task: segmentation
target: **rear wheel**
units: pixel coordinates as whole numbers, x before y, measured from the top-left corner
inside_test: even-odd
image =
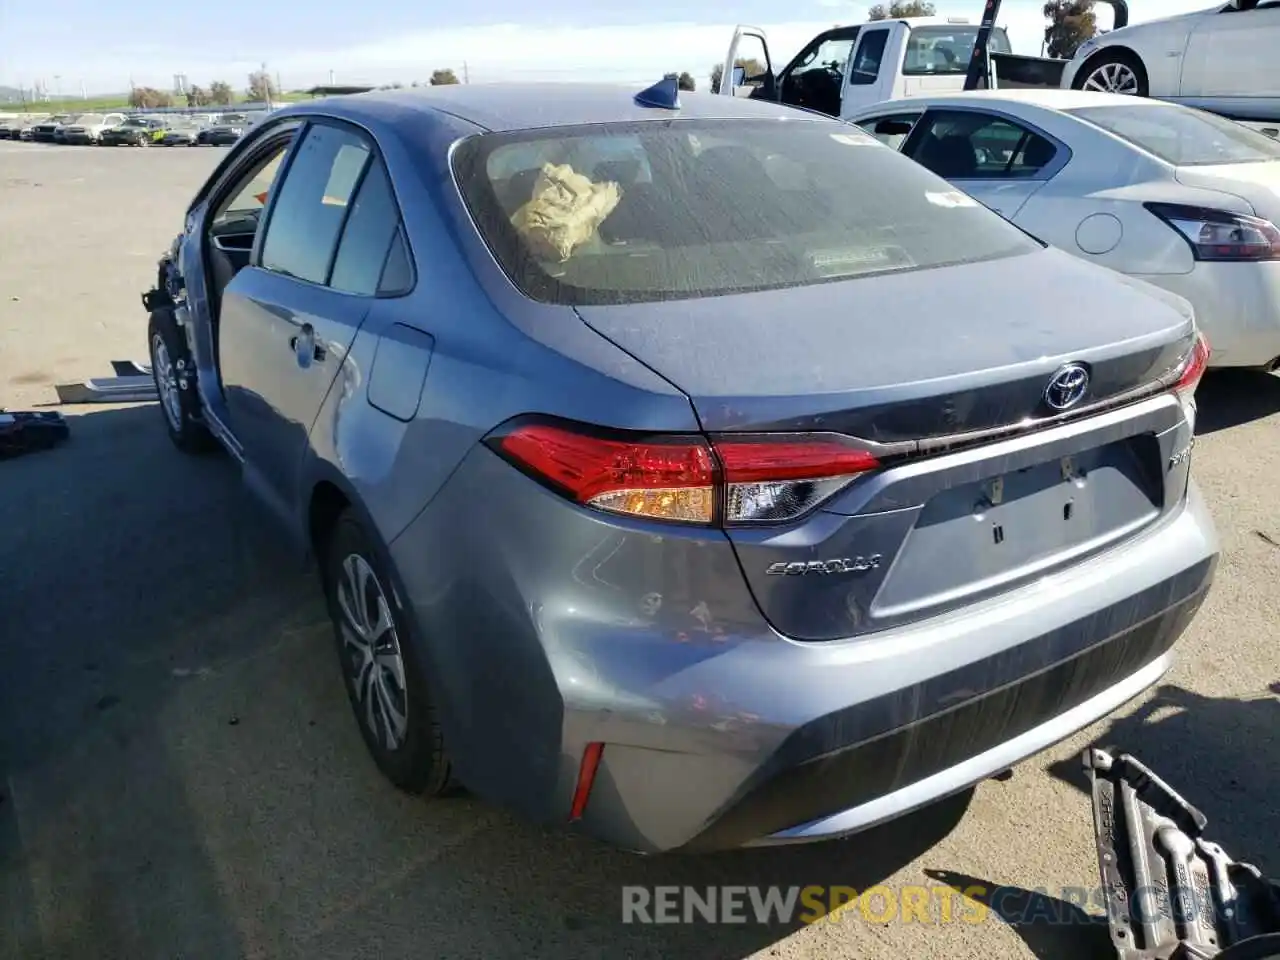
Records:
[[[364,528],[349,509],[339,516],[323,554],[324,584],[346,691],[366,746],[381,772],[396,786],[408,792],[433,796],[447,793],[454,785],[437,715],[421,673],[405,621],[393,602],[389,577]]]
[[[195,365],[170,307],[151,311],[148,334],[152,373],[167,431],[175,446],[187,453],[204,452],[215,448],[216,442],[203,421],[194,377]]]
[[[1146,70],[1138,57],[1126,51],[1102,51],[1090,60],[1082,67],[1073,84],[1075,89],[1145,97],[1150,94]]]

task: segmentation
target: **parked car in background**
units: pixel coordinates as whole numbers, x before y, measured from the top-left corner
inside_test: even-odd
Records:
[[[885,103],[859,113],[853,121],[1041,239],[1075,255],[1157,285],[1190,301],[1213,349],[1210,365],[1275,369],[1280,362],[1280,142],[1220,116],[1160,101],[1084,91],[1048,89],[959,93]]]
[[[167,122],[159,118],[139,117],[132,117],[126,119],[121,123],[102,132],[98,141],[105,146],[148,146],[160,140],[165,132]]]
[[[764,99],[844,118],[867,105],[894,98],[922,96],[944,91],[962,89],[980,26],[958,17],[930,16],[886,19],[858,25],[835,27],[814,37],[775,75],[766,34],[760,28],[742,25],[736,28],[726,57],[718,93]],[[1005,28],[995,27],[990,34],[989,47],[994,53],[1012,51]],[[736,64],[742,58],[751,58],[766,66],[764,74],[748,78]]]
[[[0,140],[17,140],[22,139],[21,134],[43,119],[42,117],[20,116],[0,123]]]
[[[184,451],[220,441],[291,543],[318,559],[354,717],[380,770],[402,789],[436,795],[461,782],[478,795],[641,851],[717,849],[844,836],[967,788],[1089,725],[1156,682],[1210,586],[1219,552],[1212,522],[1189,474],[1197,385],[1208,353],[1187,301],[1048,247],[848,123],[755,100],[689,96],[673,111],[674,81],[638,96],[615,85],[464,85],[326,99],[286,107],[257,123],[197,192],[149,294],[148,343],[164,427]]]
[[[1242,120],[1280,121],[1280,69],[1276,66],[1280,40],[1280,0],[1235,0],[1200,11],[1147,21],[1093,37],[1079,47],[1061,76],[1062,87],[1153,97],[1208,109]]]
[[[77,115],[65,114],[55,114],[31,127],[31,139],[38,142],[55,142],[57,132],[63,124],[73,122],[77,119]]]
[[[163,146],[169,147],[178,146],[196,146],[198,142],[198,136],[205,128],[204,124],[190,120],[177,119],[171,122],[163,132],[159,142]]]
[[[249,118],[243,113],[224,114],[218,121],[200,132],[197,139],[200,145],[230,145],[237,141],[250,124]]]
[[[106,131],[125,122],[127,118],[123,113],[111,113],[107,114],[84,114],[71,123],[64,125],[60,132],[62,142],[70,144],[98,144]]]

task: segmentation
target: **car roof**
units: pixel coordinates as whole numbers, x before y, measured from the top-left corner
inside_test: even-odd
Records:
[[[287,107],[289,113],[317,112],[394,124],[404,120],[404,111],[442,112],[492,132],[584,124],[679,119],[793,119],[837,123],[831,119],[765,101],[700,92],[681,91],[679,111],[637,105],[635,98],[648,84],[558,83],[498,83],[466,85],[459,84],[338,96]]]
[[[1118,94],[1055,88],[1027,88],[1025,89],[959,91],[883,102],[859,111],[859,114],[884,112],[884,108],[896,109],[903,106],[924,106],[942,104],[976,105],[987,104],[1025,104],[1053,110],[1067,110],[1079,108],[1113,106],[1122,103],[1126,106],[1156,108],[1173,106],[1167,102]]]

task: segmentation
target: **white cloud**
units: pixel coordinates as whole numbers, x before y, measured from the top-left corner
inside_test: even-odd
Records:
[[[290,89],[327,81],[331,69],[340,84],[426,80],[434,68],[451,67],[461,75],[465,64],[472,82],[562,80],[597,80],[639,83],[653,81],[669,70],[689,70],[705,86],[711,66],[725,57],[734,24],[664,23],[630,26],[597,26],[534,27],[506,24],[441,29],[390,37],[380,42],[303,51],[261,51],[269,66]],[[180,48],[161,46],[145,50],[125,50],[56,67],[45,63],[41,75],[47,80],[60,69],[64,91],[71,92],[84,80],[91,90],[123,89],[132,70],[136,83],[168,87],[174,74],[183,73],[199,84],[218,78],[240,85],[260,61],[201,59]],[[814,0],[823,11],[820,19],[765,24],[776,69],[781,66],[810,38],[838,22],[857,23],[865,16],[867,0]],[[1037,54],[1044,29],[1039,4],[1008,1],[1001,18],[1016,52]],[[1134,0],[1133,21],[1201,8],[1206,0]],[[938,0],[939,14],[977,18],[977,0]],[[21,67],[15,57],[6,72],[13,81]],[[149,65],[145,72],[137,69],[139,62]],[[1107,26],[1106,12],[1099,17]]]

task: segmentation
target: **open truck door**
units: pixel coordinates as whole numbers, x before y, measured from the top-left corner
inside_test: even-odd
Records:
[[[718,88],[715,92],[722,95],[738,95],[738,88],[746,85],[762,87],[762,97],[776,98],[776,82],[766,34],[761,28],[747,25],[737,25],[723,67]],[[747,76],[745,69],[738,66],[739,60],[755,60],[764,64],[765,70],[763,75]]]

